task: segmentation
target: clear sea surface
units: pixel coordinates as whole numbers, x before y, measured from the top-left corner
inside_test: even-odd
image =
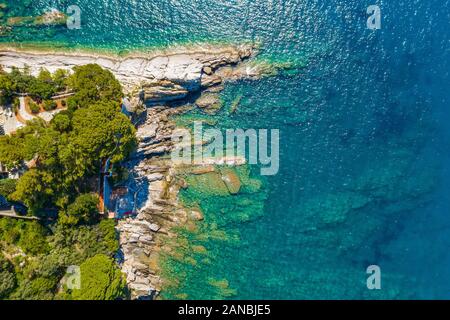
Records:
[[[10,35],[0,37],[0,42],[37,43],[53,46],[112,49],[119,52],[150,47],[157,48],[180,44],[212,42],[234,43],[253,41],[261,44],[260,58],[290,66],[277,75],[257,81],[242,81],[227,85],[221,96],[225,107],[213,117],[195,110],[177,120],[186,125],[193,119],[208,118],[218,128],[264,128],[280,130],[280,171],[276,176],[260,177],[258,168],[252,168],[248,186],[237,196],[208,195],[200,186],[186,189],[180,196],[187,203],[200,205],[206,219],[196,232],[180,231],[193,249],[183,253],[190,258],[167,260],[167,274],[179,282],[162,293],[164,298],[245,299],[419,299],[450,299],[450,119],[449,104],[450,82],[450,2],[446,0],[410,1],[352,0],[166,0],[78,0],[74,1],[14,0],[3,18],[41,14],[48,7],[63,10],[74,3],[81,8],[82,30],[68,30],[63,27],[15,27]],[[378,264],[382,273],[382,289],[371,291],[366,288],[366,267]],[[381,6],[381,30],[367,30],[367,7],[373,4]]]

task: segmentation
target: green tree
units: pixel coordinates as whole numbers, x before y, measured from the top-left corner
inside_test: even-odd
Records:
[[[44,171],[40,171],[36,169],[31,169],[24,174],[19,180],[16,187],[16,191],[11,196],[11,200],[23,202],[27,206],[30,213],[35,214],[39,214],[42,209],[51,204],[52,198],[55,194],[53,187],[54,179],[51,174]]]
[[[3,105],[9,102],[11,99],[13,95],[14,87],[14,83],[12,79],[9,74],[5,73],[1,73],[0,76],[0,96],[2,97],[2,101],[1,102]]]
[[[74,73],[68,78],[67,82],[70,88],[76,92],[74,96],[69,100],[79,107],[86,107],[94,103],[101,101],[114,102],[119,103],[123,95],[120,83],[116,80],[114,76],[110,71],[103,69],[98,64],[87,64],[89,65],[74,67]]]
[[[25,67],[23,71],[20,71],[20,69],[13,67],[11,71],[8,75],[12,82],[12,88],[11,88],[13,92],[25,93],[28,92],[30,87],[34,84],[35,80],[36,79],[32,76],[31,75],[29,67]]]
[[[87,163],[91,164],[94,160],[112,158],[112,162],[118,162],[124,160],[136,146],[135,129],[126,116],[121,113],[119,108],[115,104],[107,103],[98,103],[92,105],[88,108],[80,109],[74,112],[72,121],[73,125],[73,142],[76,148],[80,152],[81,156],[87,158]]]
[[[40,136],[46,131],[47,125],[45,121],[41,119],[35,119],[26,123],[28,125],[20,129],[12,135],[4,136],[0,136],[0,161],[10,169],[20,167],[23,161],[29,161],[35,157],[39,149]]]
[[[24,158],[24,154],[25,142],[23,139],[18,138],[14,135],[10,136],[0,136],[0,161],[10,169],[18,167],[22,162]]]
[[[8,295],[12,292],[16,285],[16,278],[14,273],[13,266],[3,255],[0,251],[0,299],[4,299],[8,297]]]
[[[39,99],[48,99],[56,93],[56,86],[53,81],[51,73],[48,70],[42,69],[41,70],[37,78],[33,77],[25,90],[32,96]]]
[[[71,126],[71,120],[70,115],[65,112],[61,112],[57,114],[56,114],[54,118],[51,120],[51,124],[52,128],[61,133],[69,131]]]
[[[17,180],[13,179],[3,179],[1,180],[0,181],[0,195],[7,199],[10,199],[11,194],[14,193],[14,192],[16,188]]]
[[[59,219],[60,223],[70,225],[74,225],[91,223],[95,221],[97,217],[98,213],[98,208],[99,200],[97,196],[93,194],[82,194],[77,197],[73,203],[68,206],[67,210],[61,213]]]
[[[53,79],[51,74],[47,69],[41,68],[39,75],[37,76],[37,80],[42,81],[40,82],[51,83],[49,84],[53,83]]]
[[[53,75],[53,82],[58,92],[64,91],[67,87],[67,81],[69,74],[69,72],[63,69],[57,69]]]
[[[39,277],[32,279],[25,279],[20,282],[18,288],[11,294],[10,298],[20,300],[49,300],[53,299],[57,283],[54,278]]]
[[[81,288],[73,290],[72,297],[76,300],[113,300],[118,299],[124,296],[126,287],[126,283],[123,275],[116,265],[115,261],[102,253],[84,261],[80,266],[81,276]]]
[[[49,248],[48,243],[46,237],[47,233],[45,228],[36,221],[27,222],[24,229],[21,234],[18,243],[19,246],[25,253],[33,255],[42,254],[48,253]]]

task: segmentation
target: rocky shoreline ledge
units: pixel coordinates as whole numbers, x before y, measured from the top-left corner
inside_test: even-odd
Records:
[[[188,186],[179,173],[189,170],[199,173],[214,171],[213,164],[228,163],[236,165],[245,164],[245,159],[210,159],[203,165],[190,168],[177,167],[171,160],[169,155],[173,148],[171,137],[177,128],[171,117],[197,107],[202,108],[205,112],[216,103],[217,94],[223,87],[224,82],[250,77],[257,78],[263,74],[243,72],[247,59],[254,54],[248,49],[242,52],[237,50],[233,53],[221,54],[217,56],[202,56],[203,60],[196,60],[201,64],[193,68],[188,67],[189,70],[200,70],[200,77],[193,81],[201,86],[186,94],[182,92],[179,99],[173,99],[173,92],[162,93],[159,97],[159,104],[146,108],[137,127],[137,133],[139,144],[135,157],[130,162],[129,167],[135,180],[142,184],[141,188],[148,188],[147,200],[138,213],[137,218],[128,218],[119,222],[117,229],[120,233],[120,243],[123,256],[122,271],[127,275],[127,281],[133,299],[155,299],[165,283],[161,276],[159,261],[161,250],[165,253],[170,253],[172,249],[163,241],[169,237],[176,237],[172,229],[202,220],[204,215],[198,209],[185,208],[178,200],[179,190]],[[156,102],[153,98],[147,98],[150,94],[144,89],[145,93],[141,101],[147,104]],[[193,100],[182,99],[195,91],[199,91]],[[179,74],[187,74],[183,71]]]
[[[138,208],[137,217],[120,220],[117,226],[120,236],[120,262],[122,270],[125,274],[132,299],[155,299],[164,285],[160,272],[159,258],[161,251],[168,252],[172,249],[163,241],[169,237],[176,237],[172,229],[204,219],[200,210],[185,208],[178,200],[179,190],[188,186],[178,172],[192,169],[198,173],[215,171],[213,165],[225,163],[237,165],[245,164],[245,158],[227,159],[209,159],[205,164],[189,169],[177,167],[170,159],[170,153],[173,147],[171,137],[177,127],[170,117],[198,107],[207,113],[213,113],[220,107],[218,94],[223,88],[223,83],[240,79],[257,79],[274,71],[264,65],[259,66],[250,59],[256,55],[256,47],[243,45],[172,53],[167,55],[161,55],[145,57],[131,56],[122,58],[90,55],[45,53],[39,52],[23,52],[15,50],[0,50],[0,63],[7,71],[13,67],[23,68],[28,65],[32,74],[36,74],[43,68],[53,72],[57,69],[69,70],[77,66],[95,63],[112,72],[122,84],[126,95],[124,103],[137,125],[138,148],[132,159],[124,165],[129,169],[134,184],[143,189],[146,199]]]
[[[203,48],[199,47],[191,49],[177,49],[164,55],[158,54],[145,56],[138,54],[123,57],[91,54],[87,53],[61,53],[30,51],[7,48],[0,48],[0,63],[6,71],[10,71],[12,67],[23,68],[28,66],[33,75],[37,75],[42,68],[53,72],[59,69],[70,70],[74,67],[89,64],[97,64],[113,73],[123,86],[125,95],[130,99],[130,107],[134,110],[143,104],[153,105],[183,99],[203,89],[219,85],[228,80],[247,78],[254,79],[274,71],[269,68],[267,64],[256,64],[250,59],[257,54],[257,48],[252,45],[238,45],[221,47],[207,46]]]

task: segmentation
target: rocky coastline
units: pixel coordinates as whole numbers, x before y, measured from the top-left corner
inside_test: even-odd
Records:
[[[179,172],[187,169],[178,167],[168,156],[173,148],[171,137],[177,128],[171,117],[197,107],[207,109],[216,102],[216,98],[210,99],[204,99],[218,93],[222,88],[223,83],[237,79],[248,78],[249,73],[242,71],[247,59],[254,54],[247,50],[245,54],[236,51],[232,55],[204,56],[196,70],[201,70],[200,77],[193,81],[201,85],[190,91],[182,94],[179,102],[173,103],[173,91],[162,95],[162,99],[158,100],[158,104],[145,109],[138,127],[137,133],[139,144],[135,158],[130,166],[136,181],[144,181],[145,188],[148,188],[147,200],[138,213],[137,218],[129,218],[120,221],[117,228],[120,233],[120,241],[123,258],[122,271],[126,274],[128,285],[131,291],[132,299],[152,299],[157,297],[164,284],[164,279],[161,278],[159,260],[161,251],[168,252],[173,250],[163,242],[168,237],[176,237],[172,230],[176,227],[184,226],[203,219],[203,215],[198,209],[186,208],[177,200],[180,189],[187,187],[186,183]],[[203,164],[189,169],[199,173],[214,170],[212,165],[225,162],[237,165],[245,164],[245,159],[210,159]],[[148,99],[149,92],[144,88],[145,93],[141,102],[154,104],[154,98]],[[198,92],[193,100],[184,99],[194,92]],[[261,74],[251,74],[252,79],[261,76]],[[175,84],[182,86],[181,81]],[[178,93],[179,88],[173,90]],[[184,89],[190,88],[184,85]]]
[[[122,85],[126,96],[130,99],[130,105],[133,111],[143,103],[147,106],[185,99],[191,94],[198,92],[204,89],[220,85],[225,81],[246,78],[255,79],[274,70],[268,70],[267,65],[256,64],[250,59],[257,54],[257,48],[252,45],[231,45],[220,47],[210,46],[181,49],[176,49],[164,53],[148,54],[136,53],[121,57],[112,55],[97,54],[82,52],[67,53],[23,50],[11,48],[0,48],[0,63],[6,71],[10,71],[12,67],[23,68],[28,67],[33,75],[37,75],[42,68],[53,72],[59,69],[71,71],[73,67],[89,64],[97,64],[113,73]]]
[[[200,210],[183,207],[178,198],[179,190],[188,186],[179,173],[180,168],[172,162],[169,155],[173,147],[171,137],[177,128],[171,117],[197,107],[208,113],[214,112],[220,108],[218,94],[223,88],[224,83],[240,79],[258,79],[267,73],[267,67],[259,67],[251,61],[257,52],[255,47],[250,45],[218,47],[174,52],[167,55],[115,57],[89,55],[30,52],[14,50],[0,50],[0,64],[5,69],[29,67],[32,74],[37,74],[43,67],[52,72],[58,69],[70,70],[76,66],[95,63],[112,72],[122,84],[126,95],[124,104],[136,123],[139,145],[131,160],[126,164],[134,183],[145,190],[146,200],[138,208],[137,216],[119,221],[117,227],[120,238],[120,262],[122,270],[125,274],[132,299],[155,299],[164,285],[160,272],[159,260],[161,251],[170,252],[171,248],[166,245],[162,239],[176,236],[172,229],[204,219]],[[236,165],[245,164],[245,159],[210,159],[206,163],[192,169],[199,173],[214,170],[213,165],[226,162]]]

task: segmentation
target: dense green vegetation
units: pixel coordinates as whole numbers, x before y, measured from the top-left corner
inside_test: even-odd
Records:
[[[36,98],[44,100],[44,108],[50,110],[56,106],[45,99],[62,90],[72,90],[76,93],[68,102],[68,110],[60,112],[48,123],[40,119],[35,119],[12,135],[0,137],[0,161],[8,167],[23,170],[24,174],[17,180],[0,180],[0,194],[9,200],[24,204],[27,208],[28,214],[40,217],[40,222],[0,218],[0,299],[116,299],[126,296],[125,283],[113,258],[119,248],[113,220],[100,220],[98,209],[99,199],[97,193],[101,165],[109,158],[113,165],[125,160],[135,147],[135,130],[129,119],[120,110],[121,87],[112,74],[96,65],[88,65],[75,68],[72,75],[57,70],[53,75],[43,69],[37,78],[30,75],[29,71],[0,72],[0,87],[3,101],[12,101],[17,92],[26,92]],[[78,290],[72,291],[61,283],[67,267],[77,265],[81,267],[82,287]]]
[[[17,181],[13,179],[4,179],[0,180],[0,195],[7,199],[10,199],[10,195],[15,191],[16,187]]]
[[[68,266],[75,265],[82,266],[84,262],[93,257],[100,255],[107,257],[111,261],[119,247],[114,227],[116,223],[112,220],[103,220],[99,223],[91,225],[82,225],[75,228],[69,228],[61,223],[51,226],[52,231],[37,222],[32,222],[2,218],[0,222],[0,238],[2,251],[9,255],[7,260],[4,255],[0,255],[0,279],[7,279],[6,283],[0,282],[0,299],[73,299],[72,292],[61,286],[60,282],[64,275]],[[120,288],[116,288],[120,273],[116,265],[111,263],[110,270],[114,270],[115,274],[114,281],[110,286],[116,286],[114,290],[118,295],[110,298],[117,298],[123,296],[124,284],[120,282]],[[92,277],[98,276],[99,280],[103,279],[103,271],[99,269]],[[103,292],[104,288],[99,288],[99,292]],[[82,281],[82,291],[84,286]]]
[[[13,135],[0,137],[0,161],[10,168],[21,167],[33,160],[34,166],[25,173],[18,181],[15,192],[11,195],[11,199],[23,202],[33,214],[45,215],[45,209],[53,209],[66,210],[68,205],[74,201],[77,195],[91,192],[102,162],[110,157],[113,164],[124,160],[135,147],[135,130],[127,117],[121,113],[119,103],[120,91],[115,90],[111,94],[110,87],[116,88],[120,86],[111,73],[106,71],[100,72],[95,64],[76,68],[74,73],[66,81],[76,84],[76,90],[80,90],[81,94],[75,93],[77,104],[75,108],[58,113],[50,123],[37,119],[29,122],[27,126],[19,130]],[[93,85],[96,80],[103,85],[97,86]],[[95,73],[88,72],[93,68]],[[102,86],[108,88],[103,91]],[[84,89],[83,84],[89,87]],[[94,87],[94,93],[90,88]]]
[[[57,103],[54,101],[50,99],[51,100],[44,100],[43,103],[44,108],[46,111],[50,111],[56,109],[57,107]]]
[[[42,69],[37,77],[32,76],[29,67],[22,71],[14,67],[10,73],[2,71],[0,73],[0,89],[2,93],[2,98],[0,102],[3,104],[11,102],[15,94],[20,93],[27,93],[34,99],[40,101],[49,99],[58,92],[64,91],[68,89],[67,83],[69,75],[65,70],[59,70],[52,75],[49,71]]]
[[[74,202],[67,207],[67,210],[60,212],[59,217],[60,223],[67,225],[77,225],[81,223],[86,224],[91,223],[95,220],[98,209],[97,208],[99,203],[98,199],[95,195],[91,194],[82,194],[76,198]]]
[[[75,73],[74,76],[68,78],[67,82],[70,88],[76,92],[74,96],[69,99],[69,107],[73,108],[80,107],[102,101],[119,101],[122,97],[122,90],[120,84],[115,79],[112,73],[103,69],[99,66],[94,64],[74,68]]]
[[[125,285],[124,280],[120,272],[115,265],[114,261],[105,255],[99,254],[87,260],[81,264],[81,281],[82,285],[81,288],[73,291],[73,298],[79,300],[111,300],[115,299],[123,294]]]
[[[1,252],[0,254],[0,299],[2,299],[6,297],[12,292],[16,285],[16,278],[14,273],[13,266],[10,261],[5,258]]]

